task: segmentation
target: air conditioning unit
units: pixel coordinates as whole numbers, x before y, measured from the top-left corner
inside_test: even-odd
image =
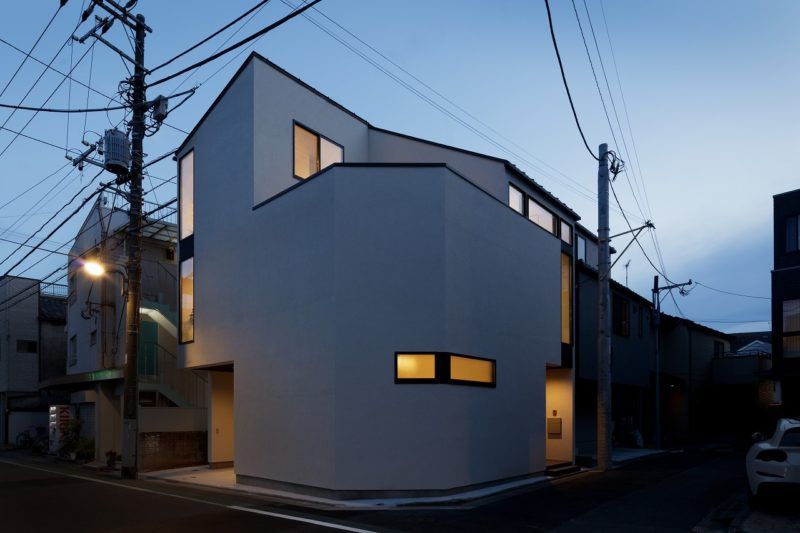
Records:
[[[105,169],[117,175],[124,175],[128,173],[131,159],[131,154],[130,143],[126,134],[118,129],[110,129],[105,131],[103,144],[104,164]]]

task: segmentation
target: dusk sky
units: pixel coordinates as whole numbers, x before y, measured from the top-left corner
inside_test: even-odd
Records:
[[[628,162],[629,176],[619,175],[615,187],[634,225],[653,218],[667,275],[674,281],[695,280],[714,288],[763,298],[732,297],[698,285],[687,297],[675,296],[682,311],[689,318],[724,331],[768,330],[772,255],[772,195],[800,187],[797,164],[800,74],[798,70],[800,3],[790,0],[763,2],[586,0],[622,130],[618,129],[582,0],[575,1],[619,144],[614,146],[570,0],[552,1],[556,33],[578,113],[591,146],[607,141]],[[453,1],[323,0],[308,16],[405,83],[480,132],[464,126],[300,16],[255,43],[148,93],[149,98],[202,83],[196,94],[170,116],[167,123],[188,132],[253,48],[376,126],[509,159],[580,214],[584,225],[596,232],[596,163],[582,146],[561,81],[542,1]],[[83,177],[69,166],[6,206],[9,200],[67,163],[63,150],[21,137],[0,158],[0,238],[21,242],[87,183],[97,169],[87,166]],[[154,66],[201,39],[255,4],[254,0],[141,2],[137,7],[154,31],[146,41],[147,66]],[[35,11],[5,10],[0,59],[5,67],[0,92],[23,57],[7,43],[28,51],[54,12],[58,2],[39,0]],[[98,42],[75,68],[73,77],[110,96],[127,73],[119,56]],[[62,147],[83,151],[84,115],[38,114],[23,133]],[[48,71],[25,101],[25,105],[80,108],[87,104],[87,88],[65,81],[45,105],[45,101],[64,77]],[[32,54],[47,64],[75,27],[81,11],[81,0],[69,0]],[[654,271],[635,245],[614,268],[614,278],[625,283],[625,262],[630,259],[629,286],[649,299]],[[299,0],[271,0],[230,41],[228,45],[288,13]],[[45,67],[30,59],[0,98],[0,103],[17,104]],[[150,159],[176,148],[186,134],[164,127],[145,144]],[[150,77],[151,81],[211,54],[239,25]],[[65,73],[91,48],[92,40],[65,46],[52,65]],[[121,111],[88,114],[86,140],[121,120]],[[150,168],[154,181],[145,180],[146,190],[176,175],[175,163],[169,159]],[[42,278],[67,262],[63,255],[51,255],[23,275]],[[85,215],[80,214],[54,236],[47,249],[70,241]],[[175,197],[175,184],[166,184],[147,197],[150,202],[163,202]],[[33,113],[19,110],[3,127],[20,132]],[[132,47],[117,24],[106,37],[128,53]],[[661,268],[652,238],[644,233],[640,239],[649,257]],[[611,234],[626,230],[624,219],[614,210]],[[88,106],[107,107],[109,99],[90,92]],[[619,85],[604,21],[608,23],[623,93]],[[45,254],[39,251],[11,273],[18,274]],[[412,78],[367,47],[366,43],[419,79]],[[0,153],[15,135],[0,131]],[[678,314],[670,297],[663,302],[665,312]],[[2,258],[16,245],[0,241]],[[628,240],[622,236],[612,243],[620,252]],[[22,253],[18,253],[0,267],[4,273]],[[82,36],[91,26],[87,21],[75,33]],[[55,225],[54,221],[32,242],[37,242]],[[626,179],[637,192],[641,213]],[[0,110],[0,126],[11,111]],[[77,202],[55,219],[61,220]]]

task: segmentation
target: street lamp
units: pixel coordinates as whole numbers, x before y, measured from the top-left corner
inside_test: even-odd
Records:
[[[93,277],[99,277],[106,272],[105,267],[100,263],[96,261],[91,260],[84,263],[84,268],[89,275]]]

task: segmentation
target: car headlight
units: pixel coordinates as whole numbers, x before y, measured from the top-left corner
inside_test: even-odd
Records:
[[[759,452],[755,459],[765,461],[770,461],[783,462],[787,460],[787,455],[784,451],[777,449],[772,450],[766,450]]]

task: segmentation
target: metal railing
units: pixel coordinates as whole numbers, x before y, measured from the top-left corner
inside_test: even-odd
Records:
[[[47,296],[67,297],[68,293],[68,286],[64,284],[44,283],[40,283],[39,289],[41,294]]]
[[[183,407],[207,408],[207,378],[200,372],[189,369],[179,368],[176,355],[157,343],[145,343],[139,353],[139,382],[161,385],[175,393],[184,403]]]
[[[167,223],[177,224],[177,209],[171,206],[162,206],[156,203],[146,201],[142,201],[142,209],[143,213],[147,214],[147,219],[152,220],[156,220]]]

